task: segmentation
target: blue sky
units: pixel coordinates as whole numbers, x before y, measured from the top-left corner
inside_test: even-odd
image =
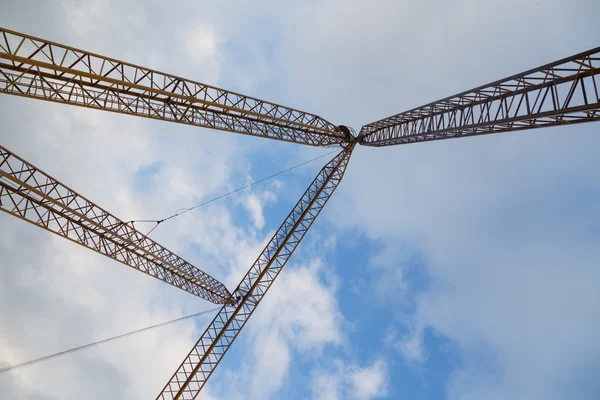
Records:
[[[343,182],[210,381],[202,399],[534,399],[597,399],[600,393],[594,374],[600,365],[600,297],[597,293],[600,279],[600,197],[597,125],[572,126],[380,149],[357,147]],[[323,0],[297,3],[232,1],[217,4],[181,1],[174,3],[63,0],[41,4],[31,1],[0,5],[0,25],[20,31],[319,114],[331,122],[359,127],[366,123],[599,45],[599,5],[593,0],[477,2],[468,0],[411,2]],[[2,122],[0,143],[125,220],[161,217],[330,151],[0,95]],[[0,214],[0,367],[212,307],[211,305],[11,217]],[[0,376],[1,399],[148,398],[157,394],[209,322],[206,317]],[[165,223],[152,234],[156,240],[233,288],[326,160],[325,158]]]

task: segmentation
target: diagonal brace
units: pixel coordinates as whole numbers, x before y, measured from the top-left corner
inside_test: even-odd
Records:
[[[197,396],[276,278],[338,185],[343,176],[355,143],[352,143],[331,160],[319,173],[297,203],[233,293],[237,303],[224,305],[167,384],[157,398],[161,400],[186,399],[193,399]]]
[[[108,212],[93,203],[0,145],[0,210],[47,230],[172,285],[216,304],[223,304],[231,300],[231,295],[223,284],[184,260]]]

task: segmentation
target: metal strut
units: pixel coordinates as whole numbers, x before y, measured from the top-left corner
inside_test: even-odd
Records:
[[[356,143],[369,146],[387,146],[600,120],[600,47],[362,126],[359,136],[348,126],[336,126],[319,116],[261,100],[16,32],[0,28],[0,92],[20,96],[227,131],[314,146],[342,145],[343,149],[318,174],[232,294],[222,284],[54,179],[0,146],[0,210],[20,218],[212,302],[224,305],[158,396],[160,400],[195,399],[288,260],[340,182]]]
[[[325,146],[343,143],[344,136],[337,127],[319,116],[161,72],[99,55],[6,29],[0,27],[0,92],[21,96],[168,121],[257,136],[315,146]]]
[[[161,400],[186,399],[194,399],[198,394],[266,293],[342,179],[355,144],[354,142],[332,159],[319,173],[297,203],[233,293],[237,301],[237,305],[224,305],[167,384],[157,398]]]
[[[361,144],[369,146],[386,146],[527,129],[595,121],[600,120],[600,47],[455,95],[363,126],[359,136],[363,136]]]
[[[195,267],[127,224],[88,200],[0,145],[0,210],[31,223],[172,285],[216,304],[223,304],[231,301],[231,294],[222,283]]]

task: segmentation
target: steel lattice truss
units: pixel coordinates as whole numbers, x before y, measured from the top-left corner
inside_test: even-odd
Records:
[[[585,122],[600,118],[600,108],[598,104],[600,84],[598,73],[600,66],[600,47],[592,50],[479,87],[363,126],[360,133],[364,138],[362,144],[372,146],[385,146],[501,132]]]
[[[317,146],[339,144],[344,141],[344,136],[336,126],[318,116],[160,72],[4,29],[0,29],[0,91],[23,96],[169,121]]]
[[[326,203],[337,187],[343,176],[354,146],[354,144],[341,152],[322,169],[302,196],[233,293],[238,302],[235,306],[224,305],[158,397],[162,400],[171,399],[193,399],[201,389],[260,302]]]
[[[341,151],[320,171],[236,289],[232,293],[220,282],[193,266],[106,211],[6,149],[0,146],[0,210],[29,222],[205,299],[223,306],[159,395],[157,399],[195,399],[276,278],[340,182],[356,144],[371,146],[386,146],[595,121],[600,120],[600,47],[363,126],[358,136],[347,126],[336,126],[318,116],[59,44],[0,28],[0,92],[21,96],[239,133],[314,146],[341,146]]]
[[[0,209],[116,260],[156,278],[217,304],[223,304],[231,300],[231,295],[223,284],[198,269],[125,223],[27,162],[0,146]]]

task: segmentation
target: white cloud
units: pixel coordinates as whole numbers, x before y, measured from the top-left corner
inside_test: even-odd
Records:
[[[222,56],[219,50],[218,39],[216,30],[208,25],[195,25],[189,32],[185,32],[182,36],[182,40],[185,45],[183,50],[187,56],[186,58],[190,60],[190,69],[194,70],[194,75],[203,82],[217,82],[221,68]]]
[[[278,326],[269,325],[265,326],[256,327],[260,332],[254,336],[252,346],[252,362],[255,372],[251,375],[250,392],[246,398],[256,399],[269,398],[280,390],[287,375],[289,370],[291,358],[292,344],[289,338],[284,336]]]
[[[389,312],[403,328],[417,326],[432,328],[432,333],[450,338],[464,363],[449,382],[449,398],[596,398],[600,390],[589,375],[600,362],[597,341],[592,334],[598,330],[597,260],[600,187],[596,183],[598,135],[596,126],[576,126],[382,149],[358,148],[337,196],[344,197],[330,222],[357,229],[384,246],[381,257],[373,262],[374,292],[384,293],[389,304],[397,304],[391,294],[408,293],[409,303],[415,305],[412,315],[391,307]],[[510,1],[502,3],[502,13],[496,3],[464,1],[415,3],[323,1],[314,7],[306,6],[303,23],[311,27],[300,36],[292,36],[287,59],[299,68],[286,70],[292,78],[301,72],[312,77],[310,82],[299,80],[292,90],[309,95],[325,87],[336,93],[336,105],[326,117],[356,126],[593,47],[600,31],[589,12],[600,12],[597,2],[579,0],[575,6],[553,1],[543,3]],[[411,283],[403,261],[415,254],[424,256],[417,271],[425,283]],[[419,354],[414,337],[402,347],[408,356]],[[316,109],[328,109],[331,100],[325,96],[313,98]],[[332,32],[329,21],[336,19],[338,29]]]
[[[351,370],[349,378],[351,385],[352,397],[358,400],[367,400],[385,396],[387,393],[387,368],[386,363],[382,360],[376,360],[373,364],[365,368],[358,368]]]
[[[378,291],[399,294],[413,289],[405,276],[406,255],[396,251],[397,243],[406,243],[427,257],[422,268],[432,285],[410,301],[417,305],[409,324],[429,328],[455,342],[464,363],[448,383],[449,398],[582,398],[599,393],[591,378],[600,357],[594,332],[598,332],[597,259],[598,192],[597,129],[584,126],[382,149],[358,148],[337,196],[337,209],[330,214],[341,226],[357,228],[388,247],[372,262]],[[155,1],[140,4],[108,1],[93,4],[64,0],[62,7],[26,1],[0,7],[8,27],[161,70],[253,94],[318,113],[336,123],[361,124],[596,45],[598,2],[504,2],[500,13],[496,3],[466,1],[410,3],[389,1],[363,3],[328,1],[293,6],[268,1],[259,6],[239,1],[230,7],[182,4],[176,20],[166,21],[173,4]],[[276,144],[271,142],[0,95],[3,121],[2,143],[121,217],[161,217],[229,186],[230,177],[242,173],[244,155]],[[98,334],[121,333],[128,323],[143,325],[197,310],[198,302],[118,264],[62,241],[1,214],[0,345],[3,364],[65,348]],[[144,398],[155,395],[199,334],[192,323],[183,324],[124,344],[56,362],[51,370],[42,365],[0,378],[0,394],[6,398]],[[304,265],[297,274],[288,266],[240,339],[252,342],[250,358],[261,366],[253,377],[259,382],[273,375],[264,392],[256,385],[252,394],[262,399],[285,384],[287,369],[296,352],[319,354],[325,346],[346,344],[335,294],[337,282],[329,281],[323,268]],[[268,239],[247,231],[222,207],[215,205],[170,222],[154,232],[158,240],[233,287]],[[351,394],[382,396],[384,362],[337,370],[314,383],[328,398],[347,398]],[[138,169],[159,160],[168,165],[144,196],[134,193],[130,184]],[[406,336],[405,353],[417,358],[417,339]],[[270,357],[260,355],[262,331],[269,340]],[[243,368],[218,374],[243,375]],[[366,376],[369,386],[354,382]]]
[[[412,361],[422,362],[425,356],[423,350],[422,336],[417,333],[408,336],[399,342],[400,349],[407,360]]]
[[[412,287],[418,292],[414,316],[395,314],[403,324],[431,327],[435,333],[451,339],[464,363],[449,383],[449,398],[568,398],[575,392],[583,398],[597,392],[589,377],[589,366],[600,362],[597,341],[592,336],[597,329],[599,298],[594,284],[600,277],[596,268],[599,248],[594,229],[600,218],[596,200],[600,191],[592,172],[600,166],[593,151],[597,139],[593,126],[568,129],[491,138],[436,145],[409,150],[391,149],[389,161],[381,162],[384,156],[377,156],[379,165],[367,163],[353,178],[351,174],[342,190],[352,190],[354,180],[373,186],[349,195],[360,204],[377,204],[364,212],[354,212],[374,238],[384,238],[387,247],[395,247],[408,236],[420,238],[416,252],[425,254],[428,260],[419,267],[428,280],[426,288]],[[406,169],[424,159],[430,160],[415,174],[404,177],[401,185],[376,175],[378,170]],[[560,139],[565,135],[578,136],[578,140],[588,144],[574,149]],[[382,270],[384,280],[396,279],[394,272]],[[392,151],[404,153],[400,159],[392,156]],[[362,210],[351,203],[352,210]],[[410,347],[400,348],[406,354]]]
[[[328,400],[337,400],[341,398],[340,394],[342,383],[341,379],[339,376],[327,374],[320,370],[313,378],[312,387],[313,397],[317,399]]]
[[[260,202],[257,196],[251,194],[245,197],[244,205],[249,212],[252,217],[253,223],[254,223],[254,227],[260,230],[264,227],[265,220],[262,211],[262,207]]]
[[[423,341],[423,329],[413,329],[408,333],[400,336],[395,329],[390,329],[386,335],[385,341],[388,346],[399,351],[408,363],[423,363],[427,358]]]
[[[162,218],[209,195],[227,191],[231,177],[242,171],[230,158],[245,163],[236,136],[96,111],[0,95],[4,128],[0,134],[2,144],[121,218]],[[2,213],[0,217],[0,365],[5,366],[202,310],[212,306],[122,265]],[[158,393],[201,333],[192,320],[90,350],[0,375],[0,397],[9,399],[100,398],[150,398]],[[238,281],[258,252],[262,239],[242,232],[223,204],[215,204],[161,225],[152,235],[157,241],[223,281]],[[161,42],[152,38],[156,23],[143,19],[141,26],[124,24],[118,29],[109,29],[112,17],[121,15],[114,4],[100,3],[96,9],[112,12],[95,14],[82,25],[70,25],[70,21],[81,21],[80,16],[96,12],[77,3],[88,11],[57,16],[56,21],[67,21],[65,32],[57,25],[40,24],[22,17],[18,8],[0,6],[3,16],[10,19],[12,28],[143,64],[162,51],[152,47]],[[139,170],[156,162],[166,166],[150,181],[145,193],[136,193],[131,184]],[[208,242],[214,251],[198,253],[193,245],[196,238],[208,238],[214,233],[225,240]],[[138,28],[148,33],[145,43],[136,48],[139,37],[134,31]],[[201,330],[208,321],[208,316],[197,321]],[[211,255],[218,255],[220,263],[215,263]],[[129,35],[137,41],[122,40]],[[37,3],[22,7],[40,7]]]
[[[240,345],[249,347],[249,354],[242,360],[240,371],[229,371],[227,381],[237,383],[221,389],[223,398],[239,398],[262,399],[269,398],[280,390],[287,377],[292,359],[298,356],[314,362],[319,358],[325,346],[342,346],[345,340],[342,332],[343,320],[336,299],[336,284],[327,278],[321,261],[313,260],[308,264],[287,266],[285,271],[277,279],[249,324]]]
[[[387,396],[388,390],[388,370],[387,363],[382,359],[377,359],[369,365],[362,367],[356,363],[348,363],[338,360],[331,371],[325,370],[317,370],[313,377],[312,390],[314,399],[332,400],[345,399],[368,400],[379,398]]]
[[[265,218],[263,213],[263,209],[266,205],[274,203],[277,201],[277,197],[276,192],[281,185],[275,182],[257,193],[252,192],[248,193],[239,200],[249,213],[250,215],[255,229],[260,230],[265,226]]]
[[[190,58],[195,61],[206,59],[212,62],[217,56],[218,48],[216,36],[214,29],[210,28],[207,26],[195,26],[189,36],[187,44]]]
[[[277,285],[272,288],[256,316],[257,324],[264,325],[266,330],[271,326],[280,330],[281,334],[298,348],[304,350],[310,350],[319,352],[324,344],[342,344],[343,340],[341,330],[342,316],[338,308],[337,300],[335,296],[337,288],[335,280],[330,279],[326,274],[325,267],[321,260],[312,260],[308,265],[292,267],[278,278]]]
[[[190,300],[137,273],[69,242],[48,235],[18,220],[7,220],[5,215],[0,240],[3,301],[0,306],[2,346],[2,365],[10,365],[173,318],[181,315],[180,307]],[[191,340],[198,334],[193,323],[187,322],[90,350],[21,369],[0,376],[2,398],[35,398],[42,395],[51,398],[72,398],[93,396],[119,398],[135,398],[151,396],[158,388],[148,384],[162,379],[171,372],[172,367],[189,348]],[[19,397],[13,397],[4,392],[6,385],[12,386]],[[11,246],[11,235],[28,245]],[[161,303],[154,303],[153,298],[162,293]]]

